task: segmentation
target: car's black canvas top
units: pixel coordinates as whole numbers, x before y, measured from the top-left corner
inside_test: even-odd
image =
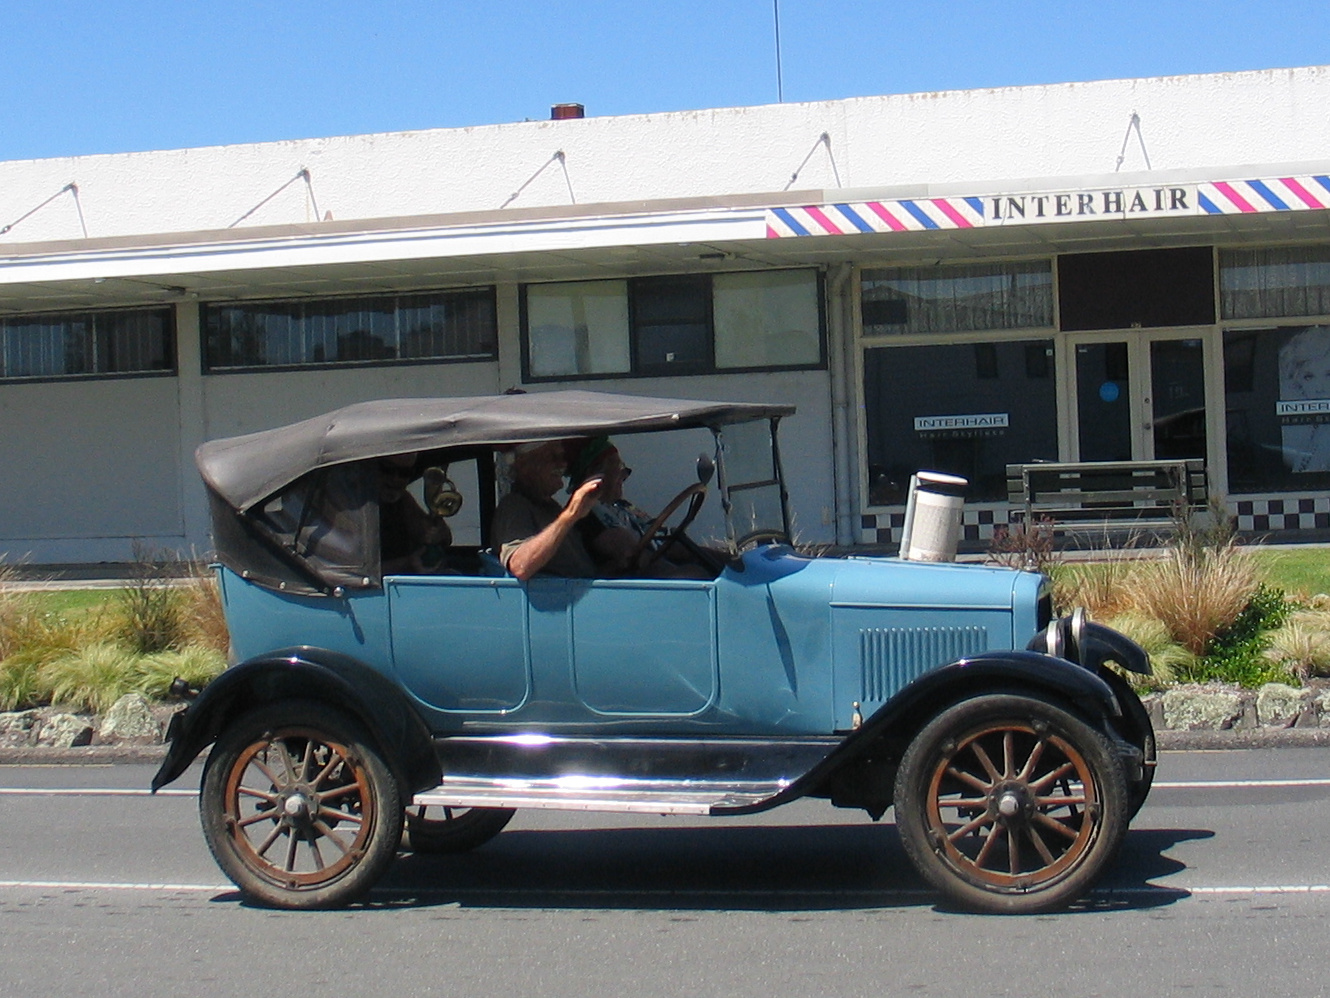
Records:
[[[210,441],[197,448],[196,462],[209,487],[236,510],[243,511],[314,469],[386,455],[456,446],[498,445],[599,434],[615,434],[707,426],[793,414],[791,405],[718,402],[644,397],[584,391],[547,392],[463,398],[425,398],[391,399],[354,404],[295,424],[241,436]]]

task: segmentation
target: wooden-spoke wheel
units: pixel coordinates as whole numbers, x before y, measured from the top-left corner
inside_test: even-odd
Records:
[[[514,809],[498,808],[463,808],[414,805],[406,810],[406,844],[415,852],[429,854],[447,854],[464,852],[480,846],[498,834],[512,819],[515,813]]]
[[[388,770],[356,723],[338,712],[315,703],[275,703],[248,714],[225,731],[211,754],[199,801],[205,836],[220,866],[245,895],[262,903],[288,909],[342,905],[367,891],[394,857],[403,822],[397,789]]]
[[[1121,765],[1104,735],[1055,705],[1033,697],[994,695],[963,702],[943,713],[921,733],[902,760],[896,801],[898,826],[908,853],[929,881],[965,906],[995,912],[1032,912],[1063,906],[1087,891],[1118,847],[1128,825],[1128,793]]]

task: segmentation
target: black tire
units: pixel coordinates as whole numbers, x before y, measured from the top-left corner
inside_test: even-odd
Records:
[[[959,906],[980,912],[1022,914],[1063,908],[1087,892],[1115,854],[1128,828],[1128,789],[1121,765],[1107,737],[1061,707],[1038,697],[1018,694],[990,694],[957,703],[932,720],[908,747],[898,772],[895,795],[896,823],[907,855],[926,880]]]
[[[415,852],[425,854],[451,854],[465,852],[484,844],[502,831],[514,817],[516,811],[505,808],[462,808],[413,806],[406,809],[406,847]]]
[[[200,812],[205,838],[220,868],[248,899],[264,905],[289,909],[335,908],[364,896],[395,858],[402,831],[403,809],[395,779],[360,724],[340,711],[316,702],[284,701],[264,705],[242,716],[223,731],[210,754],[200,796]]]
[[[1129,781],[1129,819],[1134,818],[1148,797],[1156,771],[1157,749],[1155,734],[1149,714],[1135,691],[1124,677],[1107,667],[1100,669],[1098,674],[1112,690],[1123,711],[1122,717],[1112,718],[1113,729],[1126,741],[1141,750],[1143,759],[1142,777],[1138,780]]]

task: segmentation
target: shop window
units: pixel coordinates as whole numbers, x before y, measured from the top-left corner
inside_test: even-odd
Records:
[[[138,375],[175,372],[173,309],[157,308],[25,316],[11,316],[0,319],[0,380],[45,379],[88,376]]]
[[[1052,270],[1049,260],[1025,262],[921,267],[863,271],[861,287],[861,312],[864,336],[896,336],[1024,328],[1048,328],[1053,321]]]
[[[1040,339],[966,344],[944,344],[871,348],[865,351],[864,377],[870,506],[903,504],[910,475],[921,469],[959,474],[969,480],[968,500],[1003,500],[1006,496],[1006,464],[1057,459],[1057,424],[1052,340]],[[975,363],[982,354],[990,360]]]
[[[211,371],[276,367],[403,362],[429,360],[482,360],[497,357],[497,331],[493,288],[425,294],[259,302],[204,306],[206,366]]]
[[[523,314],[525,376],[528,381],[581,379],[601,377],[686,375],[725,371],[815,368],[825,364],[820,275],[814,269],[709,275],[692,275],[530,285],[524,287]]]
[[[1067,331],[1165,327],[1213,324],[1215,315],[1213,253],[1209,247],[1113,252],[1062,255],[1058,259],[1058,277],[1060,328]]]
[[[712,277],[714,307],[716,368],[721,369],[753,369],[786,366],[819,366],[822,359],[822,327],[818,273],[811,270],[795,270],[723,274]]]
[[[1231,493],[1324,490],[1330,486],[1330,324],[1224,331],[1224,351],[1229,489]]]
[[[630,282],[633,349],[636,373],[646,375],[661,375],[705,373],[712,368],[712,308],[709,275],[638,279]]]
[[[1224,319],[1262,319],[1301,316],[1330,315],[1330,246],[1303,246],[1222,251],[1220,255],[1220,280],[1221,312]]]
[[[631,363],[627,332],[629,325],[627,283],[623,281],[596,281],[528,286],[525,298],[527,341],[528,377],[533,380],[570,375],[592,376],[629,372]]]

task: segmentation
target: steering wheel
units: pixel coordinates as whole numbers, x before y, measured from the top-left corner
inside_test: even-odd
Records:
[[[785,531],[770,529],[760,529],[751,532],[738,540],[736,546],[742,551],[754,547],[772,544],[789,543]]]
[[[630,560],[630,565],[638,565],[641,557],[666,522],[686,500],[691,500],[688,509],[679,525],[674,532],[675,536],[681,535],[696,516],[704,501],[706,493],[706,485],[699,482],[691,484],[679,492],[652,521],[643,534],[632,554]],[[670,545],[666,544],[652,553],[644,567],[650,566],[660,559]]]

